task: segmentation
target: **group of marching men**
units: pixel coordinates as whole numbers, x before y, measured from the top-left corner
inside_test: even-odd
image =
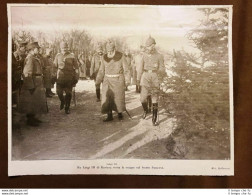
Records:
[[[101,101],[101,113],[108,115],[103,121],[106,122],[113,120],[113,111],[117,112],[119,121],[123,119],[123,112],[126,111],[125,96],[125,92],[131,83],[131,78],[133,74],[133,83],[136,84],[136,92],[140,93],[140,100],[144,111],[142,116],[143,120],[151,110],[150,105],[152,108],[152,122],[154,126],[158,125],[158,99],[160,83],[166,74],[163,57],[155,48],[156,42],[151,36],[146,41],[144,46],[140,46],[140,51],[132,59],[129,54],[117,51],[114,41],[110,40],[106,41],[106,54],[101,44],[97,44],[96,52],[91,59],[90,78],[94,80],[96,89],[97,102]],[[46,98],[54,95],[51,89],[56,82],[56,90],[60,103],[60,110],[64,109],[66,114],[70,114],[70,105],[72,97],[72,92],[79,79],[81,73],[78,61],[74,54],[70,52],[67,42],[62,42],[60,46],[61,52],[56,55],[52,60],[52,49],[48,48],[43,56],[38,42],[26,43],[21,43],[18,50],[12,53],[12,84],[13,88],[20,88],[18,102],[18,112],[26,114],[27,120],[27,124],[31,126],[38,126],[41,122],[38,118],[39,114],[48,112],[48,108]],[[21,83],[18,79],[21,66]],[[133,72],[131,65],[133,65]]]

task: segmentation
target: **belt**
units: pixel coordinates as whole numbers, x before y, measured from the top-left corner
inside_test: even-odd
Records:
[[[144,72],[152,73],[156,73],[158,71],[156,70],[144,70]]]
[[[116,74],[112,75],[106,74],[104,75],[111,78],[119,77],[119,76],[123,74]]]

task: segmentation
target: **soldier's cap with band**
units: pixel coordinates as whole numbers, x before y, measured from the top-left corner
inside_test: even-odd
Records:
[[[60,48],[65,49],[69,49],[68,43],[66,42],[61,42],[60,47]]]
[[[27,45],[27,49],[30,50],[36,48],[40,48],[40,45],[39,47],[38,42],[32,42]]]
[[[113,50],[115,47],[115,42],[113,40],[109,39],[106,44],[107,51],[108,50]]]
[[[148,36],[150,37],[146,40],[145,45],[147,47],[151,46],[152,44],[156,44],[155,39],[150,36]]]

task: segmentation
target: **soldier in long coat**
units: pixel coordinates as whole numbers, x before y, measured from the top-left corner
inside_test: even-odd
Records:
[[[55,95],[51,90],[51,88],[53,88],[52,82],[53,72],[53,66],[52,53],[52,49],[50,48],[46,48],[46,52],[43,58],[44,66],[43,72],[44,78],[44,86],[46,89],[46,96],[49,97],[53,97],[51,96]]]
[[[79,77],[79,68],[77,63],[77,59],[76,59],[74,54],[69,52],[69,48],[67,43],[62,41],[61,46],[61,53],[58,53],[55,58],[54,63],[55,69],[57,69],[57,71],[56,90],[61,103],[60,105],[60,109],[61,111],[64,107],[65,109],[65,113],[68,114],[70,113],[70,105],[72,97],[72,91],[73,87],[77,84]],[[63,93],[65,92],[65,98],[63,94]]]
[[[137,79],[139,83],[140,81],[141,89],[140,100],[144,109],[143,118],[146,118],[148,111],[147,99],[149,95],[151,95],[153,112],[152,119],[152,121],[154,126],[158,125],[157,119],[158,105],[158,99],[160,83],[163,77],[166,75],[163,57],[161,54],[156,51],[155,46],[156,42],[155,41],[152,37],[149,37],[146,42],[145,47],[146,45],[146,51],[143,56],[142,61],[139,67],[139,69],[137,73]]]
[[[95,79],[93,80],[96,81],[96,79],[99,69],[101,65],[101,63],[103,56],[103,49],[101,44],[98,44],[97,49],[96,47],[96,52],[93,56],[91,61],[90,76],[91,79]],[[100,102],[100,88],[101,84],[97,84],[96,86],[95,84],[96,92],[97,102]]]
[[[39,46],[36,41],[27,45],[27,50],[28,48],[29,52],[25,60],[23,74],[23,83],[22,88],[20,93],[20,97],[19,112],[24,113],[26,114],[27,118],[27,124],[31,126],[38,126],[41,121],[40,120],[36,118],[36,115],[43,113],[47,113],[48,110],[46,101],[45,90],[43,86],[42,66],[41,63],[40,59],[35,55],[37,55],[39,50]]]
[[[115,50],[115,43],[111,40],[107,42],[106,47],[108,53],[103,56],[102,62],[96,80],[96,85],[102,84],[102,90],[101,113],[107,114],[107,118],[103,121],[105,122],[113,120],[112,111],[117,111],[119,120],[123,119],[122,111],[126,111],[125,98],[125,86],[129,85],[130,81],[130,69],[122,53]]]

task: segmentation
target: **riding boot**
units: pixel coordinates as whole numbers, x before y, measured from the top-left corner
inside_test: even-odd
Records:
[[[51,89],[50,88],[46,88],[46,97],[51,98],[52,98],[52,95],[50,93]]]
[[[142,106],[144,111],[142,115],[142,118],[145,119],[147,115],[148,110],[147,103],[145,102],[141,104],[143,105]]]
[[[65,112],[66,114],[70,114],[70,108],[71,98],[71,94],[66,94],[65,99],[65,105],[66,103],[65,108]]]
[[[60,110],[62,110],[65,106],[65,99],[63,94],[58,93],[58,97],[59,97],[61,103],[60,106]]]
[[[111,109],[107,114],[107,118],[102,121],[104,122],[108,122],[113,120],[113,116],[112,111]]]
[[[153,126],[157,126],[158,124],[157,118],[158,116],[157,117],[158,113],[158,103],[153,103],[153,111],[152,120]]]
[[[96,98],[97,96],[96,102],[100,102],[101,101],[100,98],[100,89],[96,89]]]
[[[150,95],[148,96],[147,97],[148,111],[148,113],[151,113],[152,100]]]
[[[123,116],[122,113],[118,113],[118,118],[119,120],[123,120]]]

